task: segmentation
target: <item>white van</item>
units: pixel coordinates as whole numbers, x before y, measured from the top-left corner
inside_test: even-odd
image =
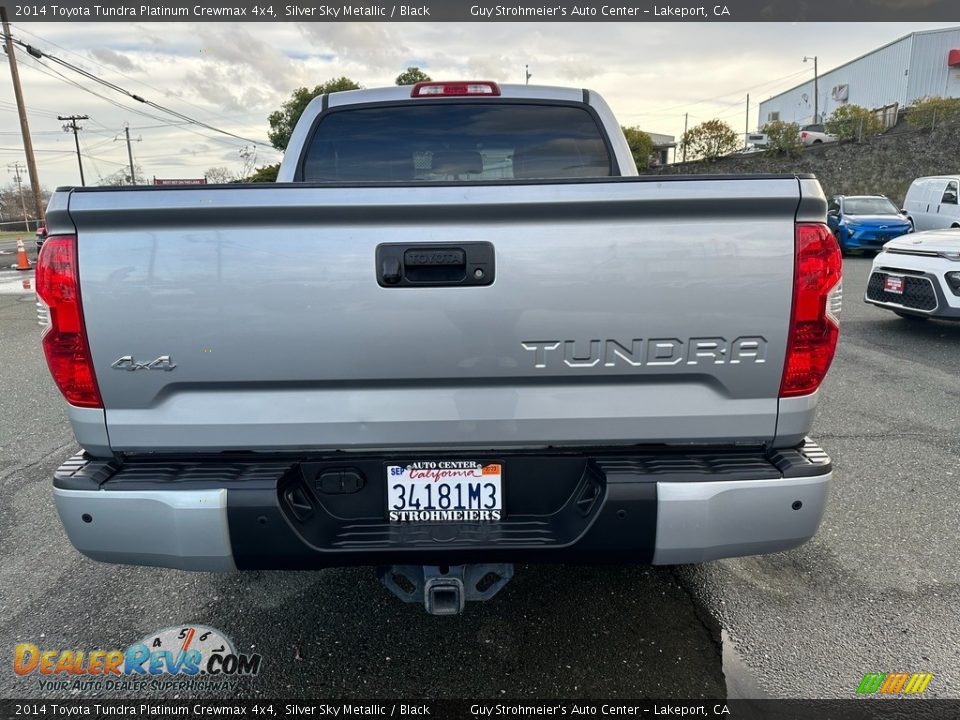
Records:
[[[960,194],[960,174],[949,176],[923,177],[914,180],[907,192],[902,210],[917,231],[946,228],[960,228],[960,205],[958,205],[958,194]]]

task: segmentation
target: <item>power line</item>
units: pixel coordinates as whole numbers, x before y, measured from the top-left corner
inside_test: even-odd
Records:
[[[267,143],[250,139],[206,123],[142,97],[112,82],[98,76],[58,57],[42,51],[16,38],[12,38],[14,42],[23,48],[32,56],[37,59],[46,58],[112,90],[125,95],[136,101],[200,127],[250,143],[258,145]]]
[[[235,142],[226,138],[206,134],[190,127],[188,122],[178,123],[172,123],[164,118],[153,114],[121,103],[82,85],[76,81],[69,78],[54,68],[48,66],[30,55],[33,64],[24,65],[31,69],[54,79],[60,80],[82,91],[101,99],[118,108],[162,123],[162,127],[176,127],[208,140],[220,142]],[[107,129],[102,124],[96,123]]]
[[[642,113],[627,113],[625,117],[645,117],[673,115],[672,111],[684,109],[734,95],[750,92],[759,93],[765,87],[771,86],[801,74],[807,73],[807,70],[801,70],[776,79],[740,90],[736,90],[712,97],[661,108]],[[743,103],[736,103],[737,106]]]
[[[144,81],[131,76],[114,67],[111,67],[100,62],[95,59],[70,50],[17,24],[12,24],[16,29],[33,37],[57,48],[68,54],[95,65],[103,69],[116,74],[129,80],[162,94],[167,95],[169,91],[154,86]],[[212,116],[217,116],[218,114],[206,108],[191,102],[183,97],[177,96],[178,100],[183,103]]]
[[[56,153],[62,153],[73,154],[74,151],[70,150],[60,150],[40,149],[36,149],[35,152]],[[14,151],[18,153],[23,153],[23,147],[0,147],[0,150],[7,151]]]
[[[153,120],[163,121],[163,118],[123,104],[82,85],[78,82],[67,77],[57,70],[48,66],[39,60],[30,56],[34,63],[25,65],[25,66],[39,73],[64,82],[84,92],[99,98],[120,109],[146,117]]]
[[[55,117],[57,113],[53,110],[39,109],[35,107],[32,107],[27,110],[28,114],[40,116]],[[16,112],[17,110],[16,105],[5,101],[0,100],[0,110],[5,111]]]
[[[62,132],[58,130],[44,130],[36,131],[36,130],[31,132],[32,135],[58,135]],[[21,133],[14,131],[0,131],[0,136],[12,135],[19,136]]]
[[[84,143],[84,154],[91,162],[94,168],[94,170],[98,177],[102,177],[102,173],[100,172],[95,159],[89,154],[89,148]]]
[[[84,145],[89,150],[95,149],[105,145],[112,144],[115,140],[116,136],[112,136],[91,145]]]

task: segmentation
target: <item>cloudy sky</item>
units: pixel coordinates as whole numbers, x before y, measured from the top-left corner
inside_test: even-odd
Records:
[[[389,84],[406,66],[418,65],[435,79],[486,79],[523,83],[524,65],[529,63],[533,84],[582,86],[597,90],[607,99],[622,123],[677,136],[682,133],[684,112],[689,112],[691,125],[719,116],[739,131],[744,127],[746,93],[751,95],[751,130],[756,124],[758,102],[812,77],[812,65],[802,61],[803,55],[818,55],[821,73],[910,32],[948,24],[848,24],[488,23],[193,23],[14,23],[14,36],[150,100],[261,144],[257,145],[186,124],[156,109],[151,109],[55,64],[17,55],[43,186],[79,183],[72,135],[63,132],[56,115],[89,115],[80,138],[88,185],[120,170],[128,163],[122,127],[130,125],[135,161],[147,177],[199,177],[210,167],[223,166],[236,174],[244,168],[242,153],[259,165],[277,161],[280,156],[267,142],[268,117],[295,89],[345,75],[368,87]],[[24,159],[10,80],[4,57],[0,93],[0,185],[10,181],[10,164]]]

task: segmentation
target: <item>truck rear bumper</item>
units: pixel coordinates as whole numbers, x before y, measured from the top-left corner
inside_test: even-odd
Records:
[[[504,464],[504,518],[501,522],[400,524],[386,521],[384,457],[249,460],[224,458],[94,460],[81,453],[65,463],[56,473],[53,490],[57,508],[71,542],[82,553],[99,561],[209,571],[399,564],[451,565],[482,562],[540,562],[677,564],[788,550],[813,537],[823,515],[831,473],[830,459],[810,440],[791,450],[713,449],[626,454],[617,451],[554,454],[516,453],[496,455]],[[356,471],[362,480],[359,488],[329,493],[317,478],[331,469]]]

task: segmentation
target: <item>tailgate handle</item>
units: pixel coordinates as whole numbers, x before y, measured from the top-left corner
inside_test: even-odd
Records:
[[[494,248],[490,242],[472,242],[453,245],[427,243],[408,244],[390,243],[377,246],[376,251],[377,281],[383,287],[438,286],[477,286],[490,285],[494,278]]]

